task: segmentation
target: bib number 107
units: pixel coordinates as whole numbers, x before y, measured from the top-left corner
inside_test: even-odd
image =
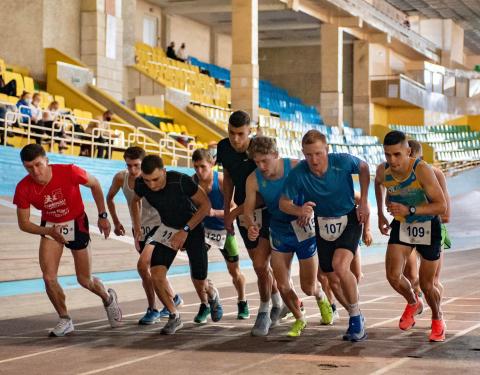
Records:
[[[324,226],[325,232],[328,234],[336,234],[341,231],[342,223],[326,223]]]

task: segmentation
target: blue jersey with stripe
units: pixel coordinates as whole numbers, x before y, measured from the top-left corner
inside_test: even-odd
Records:
[[[218,210],[224,210],[224,197],[222,192],[220,188],[219,180],[217,171],[213,171],[213,179],[212,190],[208,194],[209,199],[211,203],[212,208]],[[217,230],[221,230],[224,229],[224,220],[220,218],[214,217],[210,217],[206,216],[204,220],[204,224],[206,228]]]

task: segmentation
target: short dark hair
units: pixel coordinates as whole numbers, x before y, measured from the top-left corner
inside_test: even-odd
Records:
[[[144,149],[138,146],[133,146],[126,149],[123,155],[123,158],[126,159],[134,160],[138,159],[142,160],[145,158],[146,154]]]
[[[246,112],[241,110],[237,110],[230,115],[229,120],[229,124],[234,127],[237,128],[241,127],[246,125],[249,126],[251,121],[249,114]]]
[[[29,144],[25,146],[21,149],[20,155],[22,163],[23,162],[28,162],[32,161],[38,157],[40,156],[45,157],[46,153],[42,146],[38,144]]]
[[[321,142],[325,144],[327,144],[327,140],[326,135],[315,129],[310,129],[312,130],[307,131],[303,137],[302,140],[302,147],[306,145],[312,144],[317,142]]]
[[[164,168],[164,164],[162,158],[156,155],[149,155],[144,158],[142,162],[141,167],[142,172],[146,174],[150,174],[154,172],[155,169],[162,169]]]
[[[392,131],[391,131],[385,136],[383,144],[386,146],[398,145],[397,144],[406,142],[406,136],[403,132],[396,130]]]
[[[214,162],[213,158],[209,150],[205,149],[197,149],[193,152],[192,157],[192,161],[195,162],[206,160],[208,162],[213,164]]]

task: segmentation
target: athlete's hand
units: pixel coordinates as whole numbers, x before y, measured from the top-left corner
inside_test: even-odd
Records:
[[[250,241],[254,241],[258,238],[260,231],[259,227],[256,225],[250,225],[248,228],[248,237]]]
[[[109,237],[111,229],[111,225],[108,219],[104,218],[106,219],[99,218],[97,224],[100,231],[104,236],[106,240]]]
[[[370,230],[364,230],[363,232],[362,239],[363,243],[367,246],[371,246],[372,242],[373,242],[373,238]]]
[[[114,231],[115,235],[120,236],[126,235],[125,234],[125,230],[123,226],[120,222],[118,222],[114,224]]]
[[[314,214],[314,207],[317,205],[313,202],[309,201],[305,203],[304,203],[302,207],[301,208],[301,213],[298,217],[297,222],[300,226],[306,226],[309,222],[311,218]]]
[[[447,214],[442,215],[440,216],[441,220],[442,223],[445,224],[450,222],[450,216]]]
[[[229,234],[233,234],[234,232],[234,228],[233,223],[235,218],[230,212],[229,214],[224,216],[224,225],[226,229]]]
[[[408,207],[399,203],[389,202],[387,205],[387,211],[393,216],[399,216],[404,217],[408,216],[410,212]]]
[[[182,230],[181,230],[176,233],[172,237],[170,242],[172,249],[177,250],[181,250],[183,247],[188,235],[188,233]]]
[[[142,232],[140,227],[138,228],[134,228],[133,231],[134,235],[134,239],[135,247],[138,252],[141,252],[140,243],[139,243],[140,241]]]
[[[68,226],[66,225],[56,225],[49,228],[48,236],[49,236],[55,240],[56,241],[62,244],[66,244],[67,242],[61,233],[63,228],[65,228]]]
[[[378,225],[380,232],[384,235],[388,235],[389,233],[390,227],[389,223],[387,219],[383,214],[379,214],[378,217]]]
[[[368,203],[369,202],[365,202],[365,203],[360,202],[356,210],[357,218],[360,224],[365,224],[369,220],[370,210]]]

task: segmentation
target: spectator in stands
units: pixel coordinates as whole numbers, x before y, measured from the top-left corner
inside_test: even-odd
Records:
[[[214,164],[216,163],[217,155],[217,143],[218,142],[212,141],[208,143],[208,151],[210,154],[213,160]]]
[[[17,90],[16,85],[16,81],[12,80],[7,83],[6,84],[4,80],[2,74],[0,74],[0,93],[10,96],[17,96],[16,92]]]
[[[16,112],[16,107],[8,103],[0,103],[0,145],[7,145],[5,146],[13,147],[13,145],[9,143],[6,142],[5,138],[5,134],[6,134],[8,140],[8,137],[12,137],[14,134],[10,131],[8,129],[13,125],[14,125],[12,122],[6,123],[6,115],[8,111]],[[7,129],[6,133],[5,131],[5,127],[6,125]]]
[[[55,126],[55,122],[59,120],[60,115],[61,115],[59,107],[59,103],[56,101],[52,101],[48,106],[46,111],[43,111],[43,115],[42,119],[44,127],[51,129]],[[62,127],[59,131],[55,131],[54,134],[55,137],[66,138],[65,130],[62,125]],[[68,148],[66,143],[63,139],[59,141],[59,153],[62,154],[64,150]],[[58,125],[57,128],[58,130]]]
[[[31,124],[43,127],[42,114],[42,110],[40,106],[41,98],[39,93],[35,93],[32,98],[30,105],[31,119]],[[39,135],[34,137],[37,144],[41,144],[41,141],[45,139],[44,135],[48,134],[44,129],[36,128],[32,128],[31,132]]]
[[[32,101],[32,97],[30,93],[24,91],[21,96],[16,105],[17,108],[22,115],[20,118],[20,123],[28,123],[31,116],[32,115],[30,106]]]
[[[403,24],[406,28],[410,29],[410,22],[408,18],[408,16],[406,16],[404,21]]]
[[[175,52],[175,43],[172,41],[168,47],[166,52],[166,56],[172,59],[173,59],[177,60],[177,56]]]
[[[89,134],[93,134],[95,129],[101,129],[108,130],[109,128],[107,122],[111,121],[113,117],[113,113],[109,110],[108,110],[103,113],[102,117],[94,121],[90,122],[85,131],[85,133]],[[94,142],[103,144],[109,142],[109,138],[115,138],[119,136],[106,131],[99,131],[94,133],[99,135],[94,137]],[[107,146],[96,145],[97,153],[97,158],[101,158],[108,159],[109,157],[107,150],[109,150]],[[82,145],[80,155],[86,156],[90,156],[90,152],[91,148],[90,145]],[[84,153],[82,153],[83,148]]]
[[[176,55],[178,60],[184,62],[186,62],[188,59],[188,55],[186,51],[186,44],[184,43],[182,43],[180,48],[178,50]]]

